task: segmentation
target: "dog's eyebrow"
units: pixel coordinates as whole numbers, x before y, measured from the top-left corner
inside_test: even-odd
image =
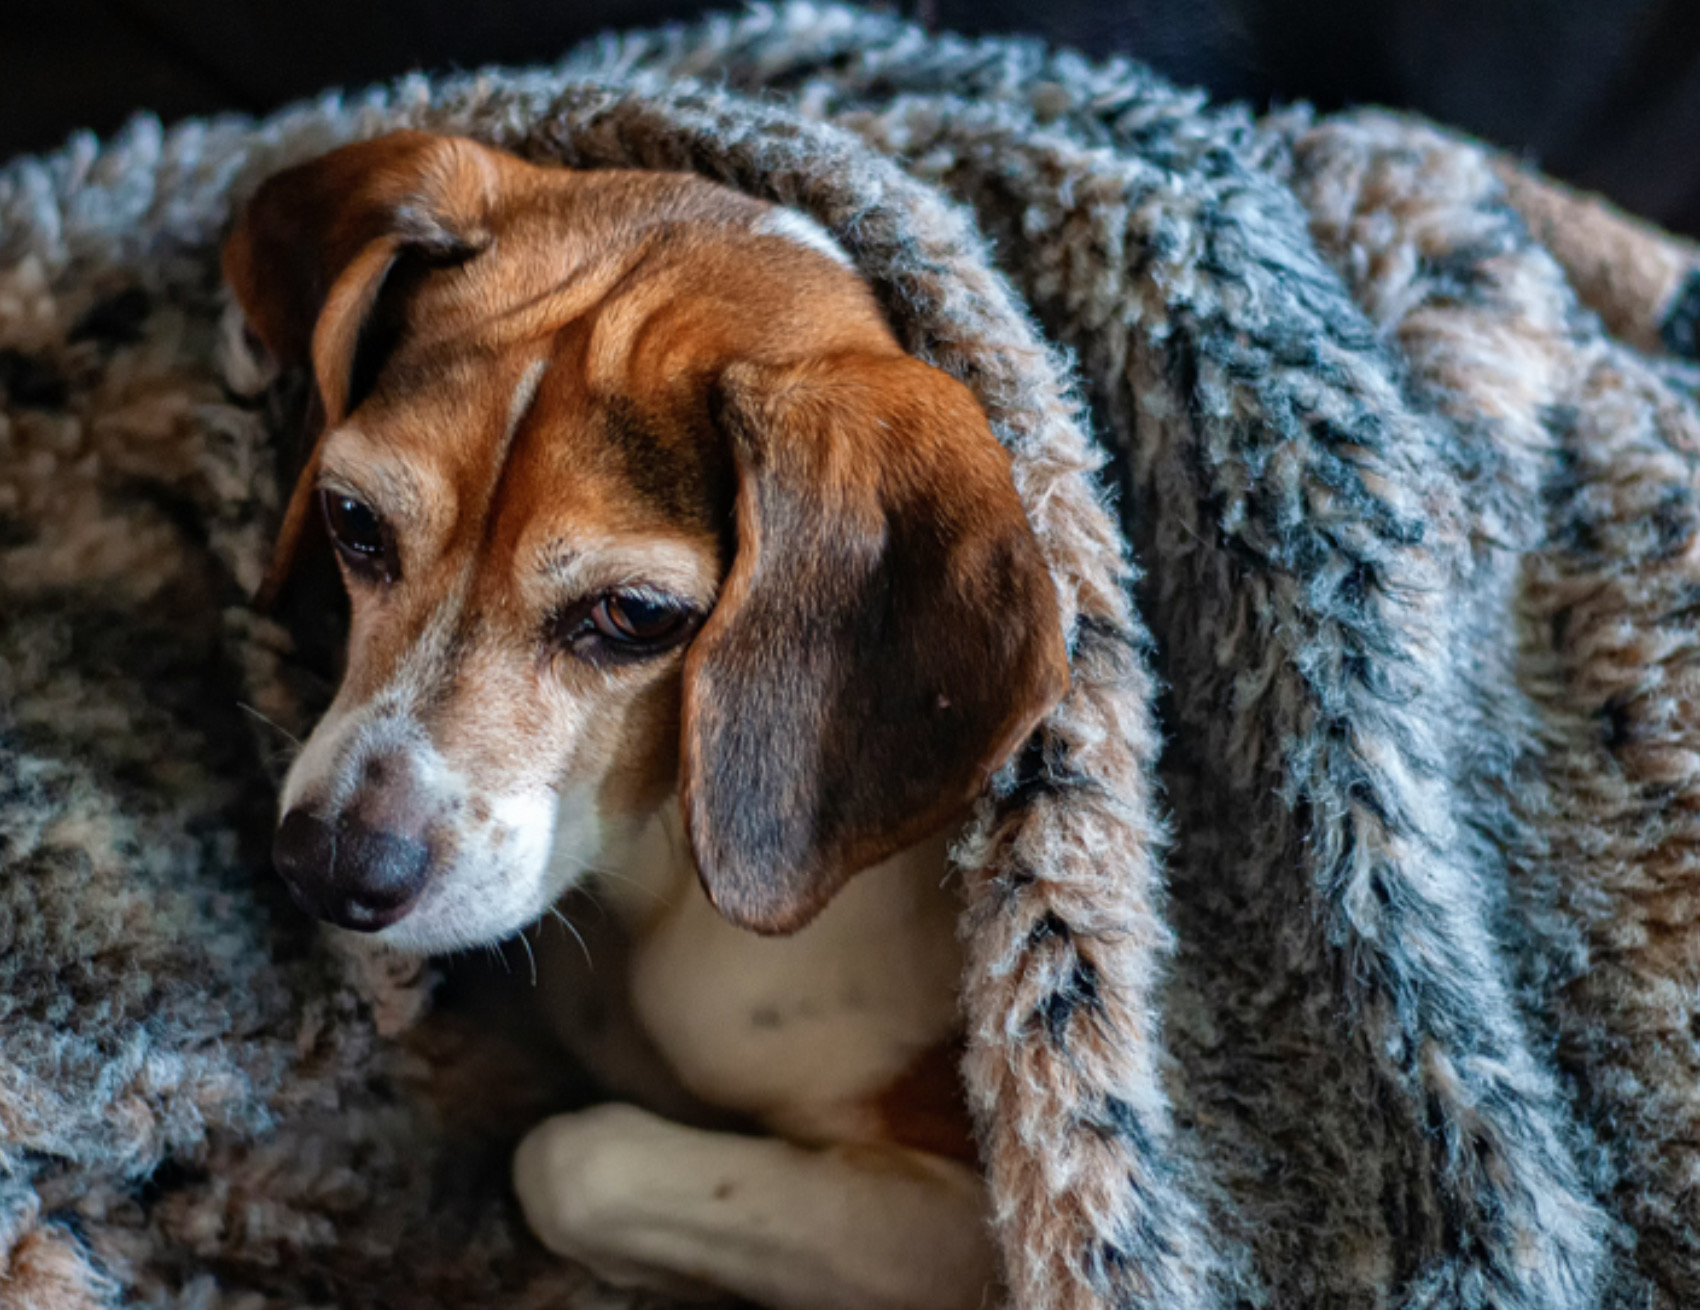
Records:
[[[384,457],[359,429],[343,429],[334,434],[334,441],[328,440],[325,461],[318,474],[318,483],[323,488],[371,500],[380,511],[393,516],[405,517],[420,514],[424,503],[424,492],[413,470],[406,463]]]
[[[682,542],[659,541],[591,547],[556,540],[542,551],[542,569],[551,584],[573,597],[638,585],[655,587],[705,606],[712,603],[717,591],[717,580],[705,568],[702,552]]]

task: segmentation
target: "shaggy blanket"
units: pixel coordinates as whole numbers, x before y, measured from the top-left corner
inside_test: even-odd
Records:
[[[265,859],[276,769],[334,677],[335,605],[261,620],[248,606],[299,448],[303,385],[249,355],[218,282],[217,250],[234,208],[270,171],[402,124],[466,133],[561,166],[690,169],[812,213],[854,256],[908,347],[969,383],[1014,456],[1019,489],[1051,562],[1071,637],[1074,689],[981,803],[959,850],[968,1085],[1014,1307],[1692,1307],[1700,1304],[1700,426],[1695,253],[1430,127],[1385,115],[1252,117],[1176,90],[1131,62],[1098,63],[1017,41],[937,39],[885,17],[794,3],[684,30],[604,40],[551,68],[403,82],[250,120],[135,125],[0,169],[0,1299],[7,1308],[625,1305],[529,1241],[506,1190],[506,1152],[537,1116],[595,1094],[464,980],[484,959],[421,967],[322,941],[282,897]]]

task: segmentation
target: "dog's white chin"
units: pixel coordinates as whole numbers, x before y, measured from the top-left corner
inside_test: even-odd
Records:
[[[509,833],[501,848],[465,850],[451,869],[436,871],[417,905],[408,914],[375,936],[382,944],[407,953],[439,954],[494,944],[518,933],[539,919],[599,861],[604,839],[603,825],[588,794],[545,793],[506,798],[494,803],[495,828]]]

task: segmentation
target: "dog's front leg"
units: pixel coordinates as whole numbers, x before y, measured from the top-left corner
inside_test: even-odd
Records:
[[[986,1223],[983,1185],[976,1172],[953,1162],[895,1147],[855,1145],[811,1150],[771,1138],[753,1138],[682,1127],[630,1106],[610,1105],[547,1120],[521,1143],[515,1161],[515,1186],[531,1227],[547,1247],[583,1262],[610,1282],[678,1293],[729,1293],[780,1310],[977,1310],[994,1275],[994,1257]]]

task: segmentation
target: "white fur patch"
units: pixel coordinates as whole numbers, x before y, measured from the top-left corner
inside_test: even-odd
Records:
[[[527,367],[511,399],[506,428],[498,463],[504,460],[521,423],[534,402],[542,378],[548,367],[549,361],[545,358],[536,360]]]
[[[944,842],[942,834],[858,874],[807,927],[788,937],[756,937],[721,918],[691,872],[662,888],[669,902],[657,910],[634,947],[630,1000],[645,1032],[684,1085],[705,1102],[750,1114],[775,1131],[802,1140],[836,1140],[869,1132],[860,1101],[898,1078],[918,1053],[946,1037],[952,1029],[961,959],[954,935],[957,899],[943,883]],[[671,856],[690,872],[688,842],[680,830]],[[656,875],[621,864],[623,873],[652,882]],[[632,853],[667,857],[654,845]],[[662,826],[676,825],[669,811]]]
[[[489,831],[463,834],[463,845],[452,866],[435,871],[417,907],[378,936],[385,944],[410,952],[436,953],[493,943],[530,925],[565,892],[571,881],[547,859],[554,830],[555,807],[548,791],[492,797]],[[494,833],[504,834],[498,846],[490,840]]]
[[[814,220],[795,210],[784,208],[775,208],[762,218],[755,227],[756,233],[787,239],[827,256],[846,268],[853,267],[851,259],[826,229]]]

